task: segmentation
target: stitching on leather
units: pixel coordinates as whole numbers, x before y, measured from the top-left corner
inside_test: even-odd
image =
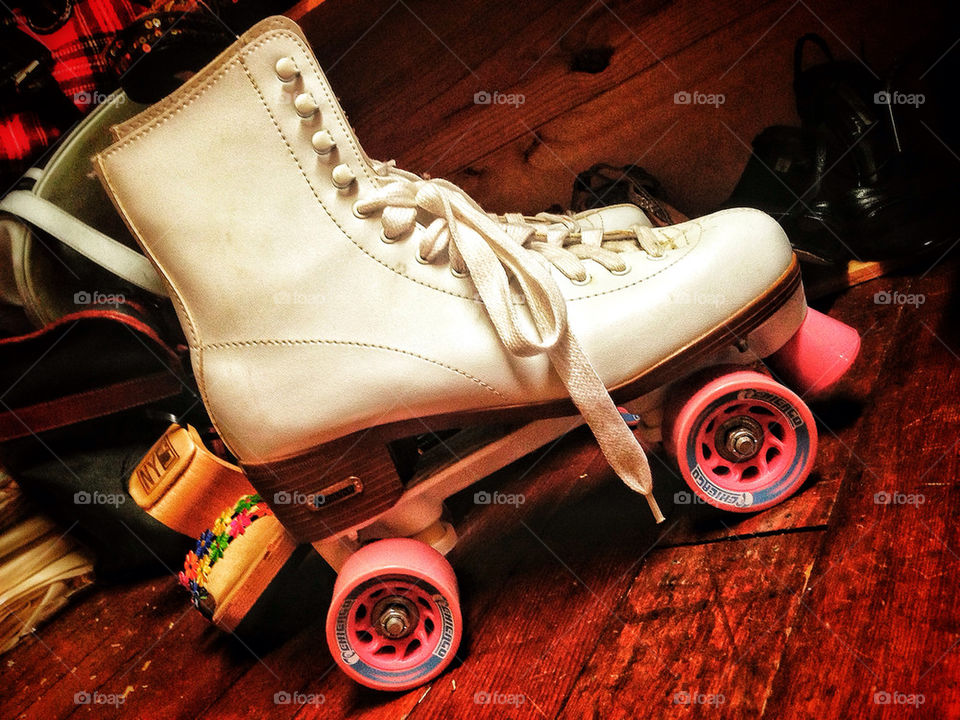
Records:
[[[566,300],[569,303],[615,293],[640,284],[657,276],[675,265],[684,259],[694,251],[700,244],[701,238],[705,234],[705,230],[699,219],[687,220],[686,223],[695,224],[700,230],[700,237],[691,245],[687,247],[685,252],[677,257],[671,262],[665,264],[659,270],[632,283],[608,290],[578,297]],[[753,214],[754,210],[738,208],[725,209],[715,214],[733,215],[742,214]]]
[[[681,254],[670,262],[664,264],[659,270],[632,283],[604,291],[567,299],[567,303],[584,300],[611,294],[639,285],[661,274],[683,260],[699,247],[705,231],[700,219],[691,219],[684,223],[695,224],[700,230],[700,237],[691,245],[686,247],[686,251]],[[731,208],[719,211],[715,214],[731,215],[754,214],[755,210],[742,208]]]
[[[663,265],[660,269],[653,273],[628,284],[604,291],[600,291],[566,300],[568,303],[616,293],[641,284],[661,274],[678,263],[690,254],[699,244],[699,240],[687,248],[687,252],[683,253],[670,262]]]
[[[424,287],[458,298],[476,302],[474,297],[453,292],[422,281],[401,272],[375,256],[358,243],[342,225],[321,199],[296,153],[279,124],[256,81],[247,68],[243,58],[239,58],[244,71],[257,93],[264,107],[316,200],[342,233],[364,254],[388,270]],[[327,102],[334,107],[338,107],[338,101],[329,94],[328,83],[322,81],[322,70],[315,62],[311,51],[298,36],[287,31],[280,31],[277,35],[285,35],[296,43],[307,59],[310,68],[316,75]],[[568,303],[618,292],[642,283],[658,275],[682,259],[693,250],[694,245],[690,250],[654,273],[629,284],[605,291],[568,299]],[[347,138],[355,155],[362,156],[362,152],[354,142],[355,138],[351,129],[343,123],[342,113],[336,112],[335,116],[341,131]],[[367,178],[371,179],[365,163],[360,163]],[[264,40],[263,45],[279,38],[274,36]]]
[[[194,365],[194,373],[202,402],[205,407],[210,407],[203,377],[203,356],[201,346],[199,341],[200,333],[194,322],[193,318],[167,274],[154,259],[150,258],[154,263],[163,282],[170,287],[171,302],[179,307],[187,321],[184,331],[188,346],[192,350],[196,349],[197,355]],[[135,227],[117,194],[114,186],[101,157],[97,156],[97,166],[99,176],[106,182],[110,196],[117,206],[126,223],[140,244],[145,247],[139,229]],[[211,414],[211,420],[218,433],[222,436],[215,419]]]
[[[201,97],[228,72],[237,64],[242,68],[316,200],[342,233],[363,253],[386,269],[424,287],[461,299],[476,302],[474,297],[453,292],[419,280],[399,271],[370,253],[356,241],[327,207],[318,194],[304,168],[266,101],[262,91],[246,65],[244,56],[262,46],[279,39],[286,38],[293,41],[306,57],[309,67],[316,75],[327,102],[336,108],[339,102],[330,95],[327,83],[320,80],[323,71],[314,60],[312,52],[297,35],[286,29],[276,29],[270,31],[259,39],[238,48],[237,53],[219,72],[212,76],[190,96],[134,131],[131,135],[100,153],[104,158],[112,155],[140,139],[148,132],[161,126]],[[615,293],[640,284],[659,275],[689,255],[696,248],[696,243],[688,251],[656,272],[632,283],[605,291],[568,299],[568,303]],[[456,372],[502,397],[498,391],[477,378],[457,369],[418,355],[394,348],[353,343],[342,343],[394,351],[407,354]],[[362,153],[356,144],[352,130],[345,125],[341,112],[335,112],[336,120],[355,154],[362,157]],[[236,343],[204,345],[198,342],[194,347],[201,357],[201,361],[203,350],[234,346]],[[323,341],[250,341],[246,344],[298,344]],[[372,179],[365,163],[359,163],[367,179]],[[175,301],[186,311],[177,293],[173,293]],[[727,214],[736,214],[738,209],[728,209]],[[112,191],[114,187],[110,179],[105,178]],[[195,337],[200,334],[191,326],[192,333]],[[205,395],[201,385],[201,396]]]
[[[316,345],[325,345],[346,346],[370,349],[384,350],[409,356],[438,366],[456,373],[468,379],[501,398],[504,396],[493,387],[476,377],[466,372],[436,360],[405,350],[377,344],[346,341],[341,341],[314,339],[264,339],[262,340],[236,341],[206,344],[203,349],[212,350],[262,346],[289,347]]]
[[[105,159],[141,139],[148,133],[161,126],[201,97],[218,82],[237,64],[243,67],[241,60],[243,52],[254,49],[270,40],[272,34],[288,32],[283,30],[273,30],[255,42],[238,48],[237,54],[225,64],[220,71],[209,78],[190,95],[177,104],[162,112],[146,124],[136,129],[127,137],[100,153],[100,157]],[[194,322],[190,313],[178,292],[172,292],[172,299],[181,309],[188,320],[188,344],[191,349],[196,351],[195,365],[195,374],[202,401],[207,408],[211,406],[205,389],[204,374],[203,346],[200,340],[200,333]],[[119,203],[115,186],[101,160],[100,165],[102,170],[101,175],[105,180],[114,199]],[[211,421],[223,437],[215,418],[211,416]],[[166,278],[166,272],[159,268],[162,277]],[[129,217],[128,213],[124,212],[125,217]],[[134,231],[139,236],[140,232]]]
[[[240,62],[249,80],[255,89],[263,105],[314,197],[337,227],[362,253],[389,271],[424,287],[461,299],[476,302],[471,295],[456,293],[417,279],[388,264],[371,253],[353,238],[324,203],[310,179],[304,167],[276,119],[256,81],[246,67],[245,63]],[[316,73],[326,99],[333,107],[337,107],[338,101],[329,94],[327,83],[319,80],[322,70],[314,63],[310,49],[295,35],[287,33],[288,37],[293,40],[306,56],[311,69]],[[363,156],[361,152],[354,142],[353,132],[343,124],[341,113],[334,113],[341,130],[349,140],[351,148],[356,155]],[[365,175],[372,183],[373,179],[365,163],[360,163]],[[269,42],[278,38],[269,38]]]
[[[127,137],[111,146],[101,154],[107,156],[140,139],[143,134],[160,126],[195,102],[215,84],[237,63],[242,67],[243,54],[269,42],[275,39],[275,35],[290,35],[289,31],[282,29],[268,31],[258,40],[239,47],[235,56],[226,63],[219,72],[209,78],[190,95],[175,105],[164,111],[148,123],[135,130]]]
[[[156,117],[147,124],[135,130],[127,137],[106,149],[101,155],[107,157],[119,151],[128,145],[141,139],[146,132],[161,126],[174,116],[181,112],[198,99],[228,72],[235,63],[239,63],[239,56],[226,64],[219,73],[213,76],[192,95],[183,102],[176,105]]]
[[[130,217],[118,195],[114,184],[102,162],[98,158],[99,175],[105,181],[109,191],[108,193],[117,206],[120,213],[133,234],[140,244],[146,246],[142,241],[142,234],[129,218]],[[184,333],[188,342],[188,347],[199,346],[199,334],[191,315],[176,290],[171,293],[171,301],[182,310],[188,321]],[[156,267],[159,275],[164,283],[173,289],[173,285],[167,274],[153,258],[147,253],[146,255]]]
[[[320,83],[323,94],[328,103],[336,109],[340,106],[337,98],[331,95],[329,85],[322,70],[315,61],[312,50],[295,34],[288,31],[287,36],[294,41],[304,54],[311,69],[317,75],[317,79]],[[334,115],[342,133],[346,136],[351,148],[356,156],[363,157],[364,153],[357,143],[352,128],[345,124],[342,112],[335,112]],[[365,163],[360,163],[364,176],[369,180],[373,181],[374,179]],[[254,79],[247,74],[253,85],[259,89]]]
[[[108,148],[102,155],[106,157],[120,150],[127,145],[136,141],[147,131],[160,126],[198,99],[227,73],[235,64],[239,64],[250,82],[314,197],[342,233],[365,255],[390,271],[420,285],[445,294],[472,302],[477,302],[473,296],[456,293],[417,279],[400,271],[373,255],[355,240],[324,203],[266,101],[262,91],[246,66],[245,55],[261,46],[282,38],[291,39],[304,54],[312,71],[316,74],[319,82],[323,70],[315,63],[312,52],[300,37],[286,29],[272,30],[256,41],[238,48],[237,54],[215,75],[210,78],[190,96],[176,106],[134,131],[130,136]],[[610,294],[638,285],[658,275],[688,255],[689,251],[656,272],[632,283],[605,291],[568,299],[567,303]],[[352,130],[344,123],[342,113],[336,112],[335,117],[341,131],[346,137],[354,153],[362,158],[362,153],[356,144]],[[327,82],[320,82],[324,97],[331,106],[338,107],[338,101],[330,95]],[[360,163],[363,173],[368,179],[372,179],[365,163]],[[738,209],[730,209],[731,214]]]

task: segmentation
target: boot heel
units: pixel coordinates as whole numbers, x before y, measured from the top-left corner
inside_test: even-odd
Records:
[[[241,464],[251,483],[265,500],[290,534],[300,543],[309,543],[319,541],[357,526],[391,508],[402,495],[403,486],[386,445],[376,432],[362,431],[344,437],[284,460],[260,464]]]

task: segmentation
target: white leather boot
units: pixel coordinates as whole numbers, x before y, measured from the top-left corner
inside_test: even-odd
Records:
[[[197,380],[216,427],[262,495],[303,492],[315,501],[274,507],[278,516],[300,540],[313,541],[350,532],[391,508],[403,492],[384,443],[404,435],[491,422],[508,423],[581,411],[617,474],[646,498],[659,521],[647,461],[610,398],[635,398],[708,364],[769,355],[789,340],[807,312],[797,266],[785,234],[771,218],[755,210],[731,210],[656,230],[635,223],[614,238],[630,246],[620,253],[600,245],[596,231],[571,241],[549,218],[541,225],[512,217],[497,223],[457,187],[440,179],[427,180],[366,157],[298,26],[283,17],[261,22],[171,96],[116,129],[117,142],[94,159],[105,188],[169,287],[188,341]]]

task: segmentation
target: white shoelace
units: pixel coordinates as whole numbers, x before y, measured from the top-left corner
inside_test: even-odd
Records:
[[[652,478],[648,461],[637,439],[622,418],[605,387],[568,326],[565,301],[545,259],[567,274],[565,268],[579,274],[571,261],[581,264],[579,252],[605,266],[620,267],[608,256],[617,254],[596,245],[575,244],[563,247],[564,240],[537,240],[536,230],[528,224],[501,223],[488,215],[459,187],[441,179],[425,180],[382,163],[375,167],[384,184],[357,201],[355,211],[366,216],[380,211],[384,236],[389,242],[414,232],[421,211],[435,218],[421,235],[418,252],[420,262],[438,262],[445,254],[453,272],[469,274],[504,346],[515,355],[523,357],[546,353],[612,468],[628,487],[645,497],[657,522],[665,520],[652,494]],[[534,324],[532,330],[526,329],[511,298],[510,277],[515,280]],[[573,250],[582,246],[590,250]]]
[[[628,228],[620,228],[604,229],[582,225],[577,216],[542,212],[532,217],[515,214],[508,214],[503,217],[506,222],[521,222],[532,225],[539,236],[544,235],[547,243],[571,250],[570,245],[581,244],[594,248],[615,247],[620,251],[633,248],[633,244],[637,243],[648,254],[654,257],[661,257],[667,250],[687,245],[685,234],[670,227],[654,228],[648,225],[634,224]],[[629,241],[626,245],[618,241]]]
[[[582,261],[590,259],[614,274],[625,274],[630,269],[622,253],[639,248],[652,258],[662,257],[666,251],[687,245],[686,235],[669,228],[659,228],[655,231],[652,227],[636,224],[626,228],[604,229],[581,224],[577,217],[552,213],[542,212],[534,216],[524,216],[520,214],[509,214],[497,218],[500,222],[512,226],[527,226],[534,230],[535,238],[527,244],[528,248],[540,253],[571,280],[581,283],[587,281],[587,271]]]

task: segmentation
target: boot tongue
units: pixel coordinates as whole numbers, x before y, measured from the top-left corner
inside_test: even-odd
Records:
[[[607,230],[631,227],[637,225],[648,227],[653,227],[653,223],[642,209],[634,205],[623,204],[600,209],[581,212],[573,216],[582,229],[592,229]]]

